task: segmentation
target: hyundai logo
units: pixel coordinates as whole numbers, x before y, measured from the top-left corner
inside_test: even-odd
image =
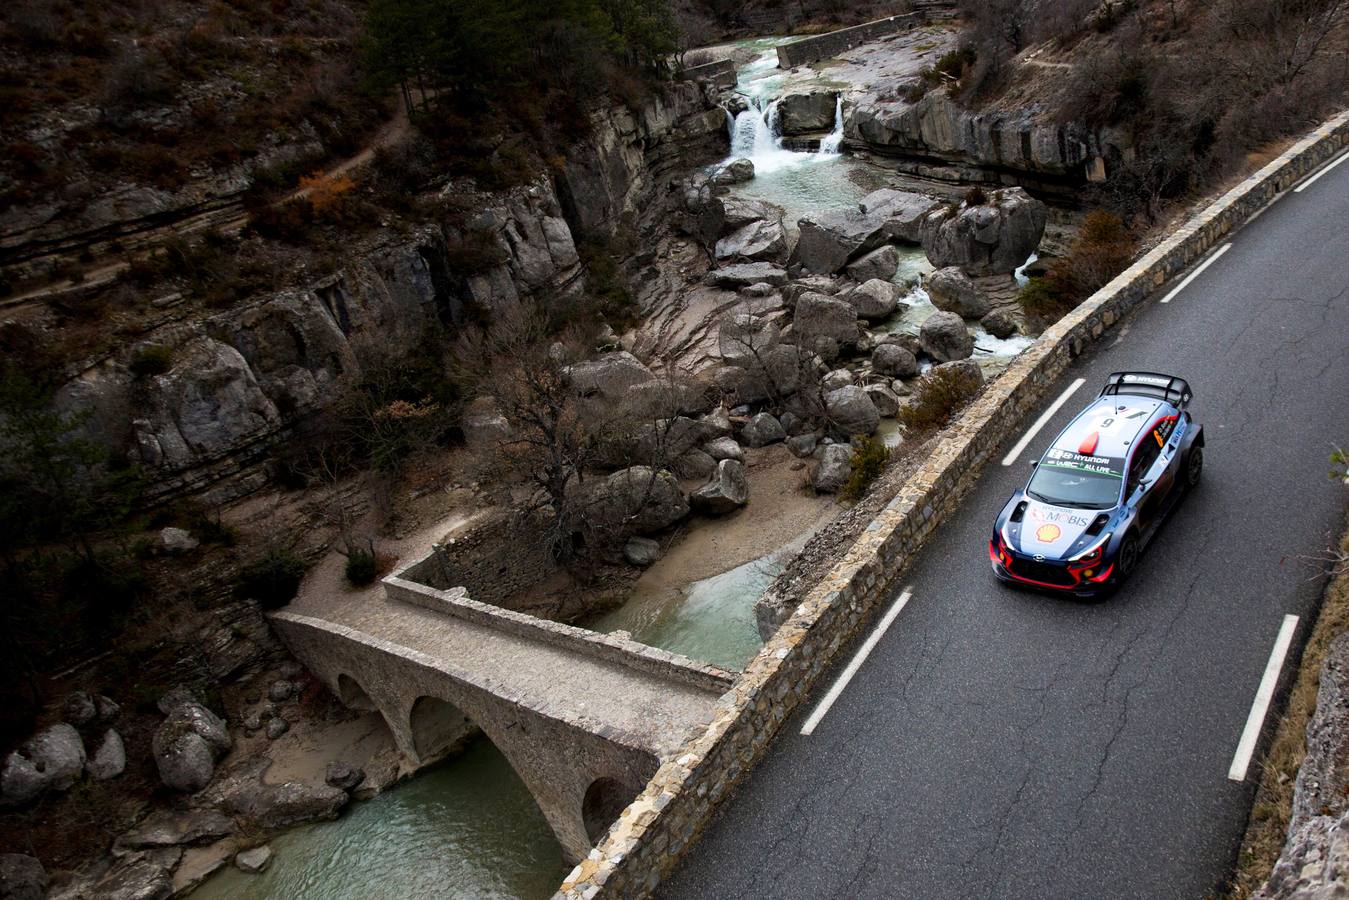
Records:
[[[1037,562],[1045,562],[1045,557],[1041,554],[1037,554],[1032,558]]]

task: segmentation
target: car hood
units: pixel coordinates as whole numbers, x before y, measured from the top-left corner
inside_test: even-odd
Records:
[[[1061,559],[1085,550],[1087,541],[1079,544],[1086,530],[1101,511],[1069,508],[1056,506],[1026,497],[1025,502],[1029,505],[1015,531],[1009,529],[1008,537],[1016,550],[1027,555],[1041,555],[1048,559]]]

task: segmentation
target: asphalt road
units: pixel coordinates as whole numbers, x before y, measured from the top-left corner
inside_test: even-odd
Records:
[[[1243,784],[1228,780],[1228,770],[1285,613],[1301,616],[1287,673],[1305,637],[1325,579],[1306,558],[1326,548],[1342,524],[1346,494],[1327,477],[1333,444],[1349,444],[1349,166],[1347,162],[1300,193],[1288,193],[1230,239],[1233,247],[1166,306],[1157,301],[1180,280],[1175,279],[1066,373],[1042,406],[1078,377],[1087,381],[1010,468],[994,460],[955,516],[936,532],[911,572],[912,598],[810,737],[799,734],[803,722],[858,648],[848,647],[675,874],[659,891],[665,897],[718,898],[872,897],[883,898],[1202,898],[1230,873],[1250,807],[1258,765]],[[1206,429],[1205,480],[1162,528],[1129,586],[1108,601],[1087,603],[1023,592],[994,582],[985,550],[995,514],[1057,432],[1097,391],[1108,373],[1125,368],[1182,374],[1195,390],[1192,411]]]

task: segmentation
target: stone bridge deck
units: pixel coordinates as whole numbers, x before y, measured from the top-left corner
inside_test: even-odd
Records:
[[[722,670],[619,637],[603,635],[474,602],[459,588],[440,590],[393,575],[384,581],[387,598],[364,605],[359,615],[343,615],[346,624],[292,612],[274,613],[273,624],[298,658],[349,707],[380,711],[400,749],[416,764],[427,763],[455,751],[480,728],[496,744],[531,791],[571,861],[580,860],[627,803],[693,731],[706,725],[719,698],[730,688],[733,676]]]

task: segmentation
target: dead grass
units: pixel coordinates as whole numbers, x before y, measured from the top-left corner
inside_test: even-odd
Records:
[[[1270,875],[1286,839],[1295,781],[1306,752],[1306,727],[1315,710],[1322,664],[1331,641],[1349,629],[1349,570],[1341,565],[1339,574],[1329,584],[1311,636],[1303,652],[1299,671],[1273,742],[1260,762],[1262,773],[1234,874],[1223,897],[1229,900],[1242,900],[1253,895]],[[1341,556],[1349,555],[1349,531],[1348,527],[1338,543]]]

